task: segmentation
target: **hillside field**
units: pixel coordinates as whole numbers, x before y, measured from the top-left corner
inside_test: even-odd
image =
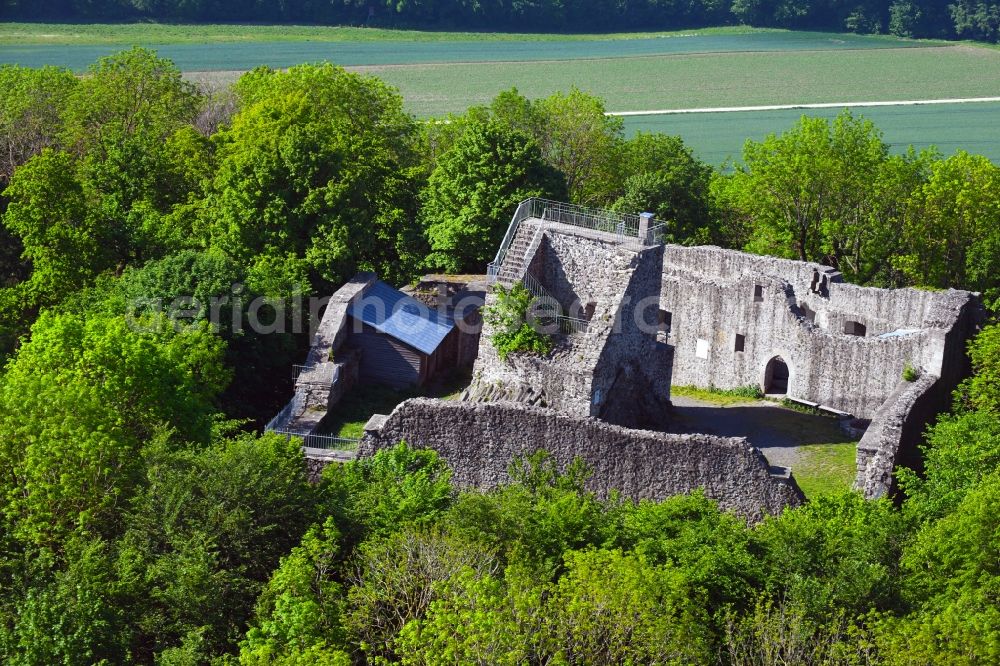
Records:
[[[174,61],[194,80],[215,86],[234,80],[241,72],[263,63],[275,67],[325,60],[380,77],[400,89],[410,111],[422,119],[462,112],[471,105],[487,103],[500,91],[513,86],[532,99],[575,86],[605,99],[609,112],[688,108],[991,97],[1000,92],[1000,50],[972,45],[867,36],[735,28],[639,35],[531,35],[412,32],[354,28],[255,26],[74,25],[2,24],[0,28],[0,62],[35,66],[54,64],[80,71],[97,58],[135,43],[151,46]],[[991,129],[1000,125],[1000,104],[976,104],[924,107],[887,107],[858,110],[878,124],[894,147],[937,145],[945,154],[961,148],[1000,160],[1000,146]],[[803,113],[833,117],[837,110],[785,111],[627,117],[626,128],[680,133],[702,158],[714,164],[739,155],[744,140],[784,130]]]
[[[949,155],[960,150],[982,154],[995,162],[1000,162],[1000,136],[995,129],[1000,126],[1000,102],[924,106],[900,106],[853,109],[854,114],[863,116],[873,121],[883,132],[885,142],[891,145],[893,152],[904,152],[911,145],[918,149],[936,146],[942,154]],[[658,132],[681,135],[696,151],[701,159],[715,165],[739,160],[742,146],[746,139],[762,140],[768,133],[779,132],[789,127],[803,115],[832,118],[839,113],[839,109],[812,109],[769,111],[641,116],[624,118],[628,135],[637,131]]]

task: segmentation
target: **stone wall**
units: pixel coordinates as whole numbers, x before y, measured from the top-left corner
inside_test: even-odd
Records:
[[[927,374],[912,382],[902,381],[878,411],[858,445],[857,452],[857,475],[854,487],[870,499],[886,496],[894,489],[893,473],[900,456],[913,451],[920,441],[924,429],[937,412],[946,405],[939,377]]]
[[[502,361],[490,341],[492,329],[484,327],[469,398],[519,400],[519,396],[544,397],[544,405],[577,416],[598,416],[622,425],[650,425],[661,421],[665,407],[669,404],[670,351],[653,336],[661,277],[662,245],[639,250],[623,248],[615,237],[556,223],[547,223],[533,255],[524,259],[524,265],[570,316],[590,319],[586,333],[556,336],[556,349],[546,357],[518,353]],[[645,301],[648,326],[642,326],[637,315]],[[487,295],[487,305],[494,303],[493,295]]]
[[[413,446],[435,449],[452,466],[456,486],[489,489],[509,482],[508,470],[511,463],[544,448],[562,468],[579,456],[593,471],[587,487],[602,497],[615,489],[630,498],[659,500],[701,488],[725,510],[730,510],[754,522],[804,501],[796,482],[785,470],[773,474],[763,456],[743,438],[723,438],[704,435],[680,435],[622,428],[593,419],[575,417],[555,411],[506,402],[478,403],[416,399],[403,402],[386,419],[374,419],[362,442],[358,455],[367,456],[404,440]]]
[[[778,356],[789,366],[788,395],[871,419],[896,386],[906,365],[946,378],[946,382],[957,382],[968,324],[979,304],[975,295],[959,291],[885,290],[842,284],[838,273],[817,265],[756,256],[715,248],[666,246],[661,304],[671,315],[670,344],[674,347],[673,382],[679,385],[726,388],[763,384],[768,363]],[[864,337],[844,333],[847,322],[857,322],[867,329]],[[737,335],[742,336],[743,351],[737,350]],[[828,278],[821,290],[816,276]]]

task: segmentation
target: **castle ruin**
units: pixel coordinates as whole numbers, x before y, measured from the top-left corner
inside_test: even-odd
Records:
[[[514,455],[556,442],[561,463],[576,453],[593,464],[597,490],[620,489],[628,496],[660,498],[698,488],[752,520],[803,500],[790,471],[772,466],[744,439],[658,433],[633,428],[661,429],[670,418],[670,384],[723,389],[758,386],[771,397],[784,397],[847,418],[871,423],[858,446],[856,487],[868,497],[883,496],[891,490],[893,468],[913,450],[925,425],[947,404],[951,392],[967,371],[965,344],[982,318],[978,295],[956,290],[879,289],[846,284],[838,272],[822,265],[754,255],[712,247],[685,247],[661,243],[663,225],[648,215],[629,216],[531,198],[520,205],[488,275],[495,285],[523,284],[543,306],[540,320],[555,336],[555,349],[546,356],[515,354],[502,361],[491,343],[489,325],[484,328],[471,384],[459,406],[423,401],[398,406],[391,416],[373,418],[362,449],[370,453],[399,439],[439,449],[467,484],[487,487],[501,478]],[[739,464],[718,451],[742,451]],[[557,431],[572,432],[577,445],[556,435]],[[450,440],[440,437],[442,424],[447,424]],[[628,454],[613,452],[617,440]]]

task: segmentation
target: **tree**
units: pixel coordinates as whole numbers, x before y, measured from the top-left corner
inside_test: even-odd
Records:
[[[996,278],[1000,270],[1000,169],[985,158],[960,151],[953,156],[932,163],[928,180],[913,192],[904,221],[903,248],[893,260],[893,265],[914,284],[923,286],[964,288],[983,292],[988,306],[1000,296],[1000,279]]]
[[[994,472],[975,485],[947,516],[925,526],[903,553],[902,561],[906,594],[916,610],[895,625],[897,648],[902,648],[909,660],[930,663],[990,663],[1000,659],[1000,564],[1000,541],[997,537],[1000,526],[1000,475]]]
[[[558,173],[544,162],[537,146],[528,135],[493,122],[471,125],[439,160],[422,195],[421,219],[431,250],[425,262],[428,267],[452,272],[481,271],[499,247],[517,204],[530,197],[563,198],[565,185]]]
[[[539,637],[531,633],[530,605],[522,605],[500,577],[466,567],[439,584],[439,597],[430,602],[425,617],[408,621],[400,631],[395,647],[402,664],[430,664],[457,663],[512,666],[528,662],[533,653],[531,646]],[[538,581],[532,581],[529,588],[534,588]],[[530,603],[538,600],[532,597]]]
[[[152,50],[135,47],[100,59],[88,69],[88,76],[82,79],[67,102],[62,143],[81,155],[94,153],[103,158],[101,152],[114,145],[104,140],[110,132],[119,137],[153,136],[163,140],[193,120],[199,105],[199,99],[195,87],[183,79],[181,71],[169,60],[160,57]]]
[[[240,661],[243,665],[264,664],[350,664],[349,656],[342,650],[345,640],[342,618],[345,603],[342,587],[337,580],[339,533],[332,519],[327,518],[325,522],[313,526],[288,556],[284,557],[259,598],[254,624],[241,644]]]
[[[606,116],[603,100],[573,88],[567,93],[558,92],[548,97],[530,101],[513,88],[499,93],[489,106],[470,108],[464,117],[452,119],[453,128],[447,127],[434,132],[446,148],[469,127],[494,122],[508,128],[531,136],[539,147],[543,161],[564,175],[569,200],[586,205],[609,205],[621,191],[623,182],[628,173],[622,170],[621,160],[623,123],[621,118]]]
[[[401,97],[376,78],[358,76],[328,64],[296,66],[283,73],[262,68],[244,75],[235,86],[243,108],[217,137],[219,167],[206,203],[213,244],[240,261],[250,263],[262,256],[294,256],[305,260],[322,284],[338,284],[358,270],[374,270],[388,280],[409,278],[415,261],[414,243],[419,236],[411,224],[415,214],[416,173],[413,121],[403,112]]]
[[[110,312],[128,312],[136,318],[151,313],[162,313],[183,323],[204,322],[214,329],[226,345],[225,363],[233,374],[233,380],[220,398],[219,404],[230,418],[252,418],[263,424],[286,402],[291,383],[275,380],[287,376],[287,368],[294,363],[305,342],[296,332],[306,330],[302,309],[296,301],[308,287],[308,277],[300,259],[275,257],[272,261],[260,260],[248,270],[220,251],[184,250],[125,271],[113,289],[114,294],[103,297],[103,306]]]
[[[610,201],[618,181],[617,167],[623,124],[622,118],[605,115],[604,102],[573,87],[568,94],[558,92],[535,103],[538,113],[543,119],[540,131],[535,137],[545,161],[564,175],[568,194],[572,202],[587,205],[602,205]]]
[[[961,38],[985,41],[996,42],[1000,31],[1000,5],[986,0],[958,0],[947,5],[953,22],[955,35]]]
[[[24,554],[23,573],[17,587],[7,587],[1,601],[0,646],[7,664],[23,665],[65,663],[71,664],[121,663],[130,661],[127,613],[116,587],[111,543],[91,535],[74,533],[63,543],[59,556],[62,566],[54,566],[52,555],[29,548]]]
[[[339,522],[347,543],[351,548],[369,535],[385,536],[406,525],[425,526],[433,524],[450,505],[452,500],[451,469],[433,450],[415,450],[401,443],[395,447],[377,452],[373,457],[354,461],[344,465],[330,465],[324,471],[323,481],[332,511],[340,516]]]
[[[928,431],[926,444],[922,448],[925,472],[923,478],[906,469],[899,469],[899,484],[908,497],[905,507],[908,513],[916,519],[923,521],[943,516],[954,510],[969,491],[987,475],[1000,467],[1000,426],[994,413],[983,410],[944,416]]]
[[[673,497],[661,502],[642,501],[637,504],[626,503],[623,507],[620,526],[617,530],[616,545],[641,555],[652,564],[670,565],[683,572],[692,587],[704,600],[708,612],[714,614],[724,609],[745,610],[759,587],[764,573],[758,555],[753,549],[753,535],[742,520],[731,514],[721,512],[716,503],[699,491],[689,495]]]
[[[888,147],[870,121],[855,118],[845,110],[831,123],[824,119],[803,117],[794,128],[780,136],[770,135],[762,142],[748,141],[744,148],[744,166],[737,170],[730,185],[736,205],[752,217],[754,234],[746,249],[755,252],[796,258],[805,261],[820,261],[839,268],[850,278],[857,265],[875,263],[863,251],[880,251],[879,245],[869,242],[870,228],[881,220],[871,214],[876,201],[872,187],[887,157]]]
[[[445,522],[450,533],[461,534],[467,540],[484,544],[509,562],[520,562],[536,575],[548,578],[561,571],[565,551],[603,543],[610,538],[617,516],[617,501],[603,503],[584,487],[589,471],[577,460],[561,472],[552,457],[542,449],[533,454],[512,464],[510,470],[511,484],[486,493],[463,493],[458,497]]]
[[[922,16],[918,5],[908,0],[897,0],[889,6],[889,16],[888,31],[892,34],[902,37],[906,37],[911,38],[915,36]]]
[[[170,218],[173,206],[188,202],[191,189],[199,186],[203,170],[186,173],[193,163],[210,163],[205,145],[189,140],[182,127],[190,121],[198,98],[173,64],[144,49],[134,49],[101,59],[83,80],[66,92],[60,141],[65,150],[48,149],[34,156],[17,171],[4,195],[11,200],[2,222],[23,244],[23,256],[33,264],[29,287],[25,287],[25,309],[56,302],[66,293],[87,285],[101,272],[144,260],[191,243],[193,229],[173,226],[185,217]]]
[[[199,448],[184,448],[147,443],[140,453],[145,473],[125,518],[125,529],[117,545],[116,572],[119,578],[118,589],[130,611],[129,625],[134,658],[147,664],[169,650],[197,654],[200,661],[233,650],[253,611],[254,606],[279,563],[300,541],[315,517],[316,489],[307,480],[304,460],[298,443],[273,434],[218,437],[210,445]]]
[[[705,662],[711,660],[708,620],[701,602],[691,591],[683,575],[673,567],[652,565],[642,557],[613,550],[598,549],[566,553],[566,573],[554,584],[541,612],[543,652],[553,659],[573,663],[594,663]]]
[[[89,214],[83,189],[75,177],[75,162],[70,154],[49,149],[43,152],[18,169],[4,195],[11,201],[3,218],[4,225],[20,239],[24,249],[24,256],[32,265],[30,293],[35,303],[55,303],[64,293],[81,288],[97,273],[110,264],[108,233]]]
[[[707,206],[705,200],[708,183],[707,177],[692,187],[690,182],[685,182],[684,176],[676,172],[664,171],[643,173],[626,179],[624,194],[613,203],[610,209],[625,213],[650,212],[658,219],[665,221],[667,225],[665,238],[667,242],[697,245],[711,243],[712,235],[707,223]]]
[[[62,129],[62,113],[70,96],[79,82],[69,70],[53,67],[31,68],[5,65],[0,68],[0,87],[4,92],[0,102],[0,187],[6,186],[16,168],[46,148],[56,146]]]
[[[822,495],[804,506],[767,520],[753,535],[764,552],[765,590],[770,599],[783,602],[803,615],[803,619],[814,626],[822,626],[837,620],[842,612],[849,617],[866,613],[872,608],[889,609],[897,603],[898,590],[894,573],[903,526],[899,516],[887,500],[867,501],[858,493],[844,491],[841,495]]]
[[[969,355],[971,359],[973,374],[961,388],[964,398],[971,408],[1000,414],[1000,324],[994,324],[984,328],[969,345]]]
[[[0,381],[0,467],[3,471],[3,517],[19,540],[55,549],[66,535],[76,529],[96,535],[115,535],[120,528],[119,506],[128,501],[142,471],[139,452],[146,441],[157,436],[204,443],[210,435],[214,399],[229,379],[221,364],[221,344],[204,326],[177,331],[164,320],[145,320],[146,332],[134,330],[123,318],[97,315],[89,318],[46,311],[32,327],[31,339],[21,347]]]
[[[717,235],[709,226],[708,194],[712,171],[711,167],[697,160],[679,137],[657,134],[640,133],[623,144],[621,171],[625,175],[622,192],[611,208],[626,213],[650,212],[667,223],[667,234],[670,242],[704,244],[712,242]]]
[[[394,533],[389,537],[366,542],[359,550],[354,572],[349,577],[351,586],[347,594],[349,611],[344,620],[350,634],[370,660],[391,659],[395,653],[397,637],[408,622],[422,620],[433,601],[440,598],[443,591],[442,584],[462,572],[470,570],[477,576],[496,574],[496,556],[481,545],[434,530],[408,528]]]

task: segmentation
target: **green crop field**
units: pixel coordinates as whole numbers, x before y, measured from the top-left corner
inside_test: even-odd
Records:
[[[236,40],[230,31],[216,37],[208,30],[200,43],[194,39],[196,27],[186,41],[173,41],[180,38],[174,31],[142,37],[143,32],[124,25],[118,42],[101,42],[88,37],[75,41],[54,31],[51,42],[46,42],[41,31],[26,33],[0,31],[0,61],[31,66],[54,64],[82,70],[96,58],[135,44],[151,45],[186,71],[222,71],[245,70],[263,64],[281,68],[307,61],[328,60],[344,66],[385,65],[427,65],[463,63],[527,62],[608,59],[631,57],[675,56],[711,53],[728,54],[750,52],[795,52],[874,50],[896,51],[902,48],[927,48],[936,44],[882,37],[785,31],[739,30],[700,31],[651,35],[607,35],[603,36],[535,35],[394,32],[383,30],[331,28],[317,33],[317,39],[304,39],[300,29],[289,28],[287,40],[277,40],[277,29],[247,28],[248,39]],[[260,39],[251,38],[260,31]]]
[[[918,149],[935,146],[945,155],[961,150],[983,154],[995,162],[1000,162],[1000,103],[970,103],[926,106],[903,106],[860,108],[851,110],[873,121],[884,132],[884,139],[897,152],[905,151],[911,144]],[[681,135],[702,159],[714,165],[739,158],[744,141],[748,138],[761,141],[768,133],[779,133],[792,125],[802,115],[831,118],[838,113],[838,109],[816,109],[699,114],[682,114],[632,117],[624,119],[627,132],[647,131]]]
[[[420,117],[440,116],[490,101],[499,91],[514,87],[533,99],[575,86],[605,99],[609,111],[990,97],[1000,94],[1000,50],[972,45],[852,35],[730,28],[672,33],[619,35],[530,35],[417,32],[358,28],[278,26],[90,25],[0,24],[0,62],[36,66],[53,63],[80,71],[97,58],[136,43],[151,46],[174,61],[194,80],[217,85],[234,80],[241,72],[263,63],[275,67],[326,60],[381,77],[400,90],[411,112]],[[1000,125],[1000,104],[868,108],[858,111],[876,121],[894,147],[937,145],[944,153],[964,148],[1000,161],[1000,144],[992,129]],[[626,129],[680,133],[702,158],[714,164],[738,157],[744,140],[787,129],[803,112],[794,110],[627,117]],[[804,113],[833,117],[835,108]]]
[[[399,66],[359,67],[359,71],[374,73],[400,89],[413,112],[422,117],[460,111],[471,105],[487,102],[501,90],[514,86],[531,98],[576,86],[604,98],[609,111],[617,111],[856,101],[875,101],[992,96],[1000,93],[1000,52],[963,46],[902,49],[870,49],[843,51],[709,53],[704,54],[510,63],[427,64]]]
[[[701,37],[728,37],[734,35],[769,34],[774,44],[782,44],[784,48],[814,48],[818,39],[838,48],[896,46],[902,41],[893,37],[849,34],[837,35],[742,26],[707,28],[692,30],[643,33],[582,34],[558,33],[500,33],[400,30],[359,27],[323,26],[211,24],[207,25],[143,23],[109,24],[56,24],[0,22],[0,45],[107,45],[116,46],[132,44],[203,44],[305,41],[322,42],[486,42],[543,42],[633,40],[646,38]]]

